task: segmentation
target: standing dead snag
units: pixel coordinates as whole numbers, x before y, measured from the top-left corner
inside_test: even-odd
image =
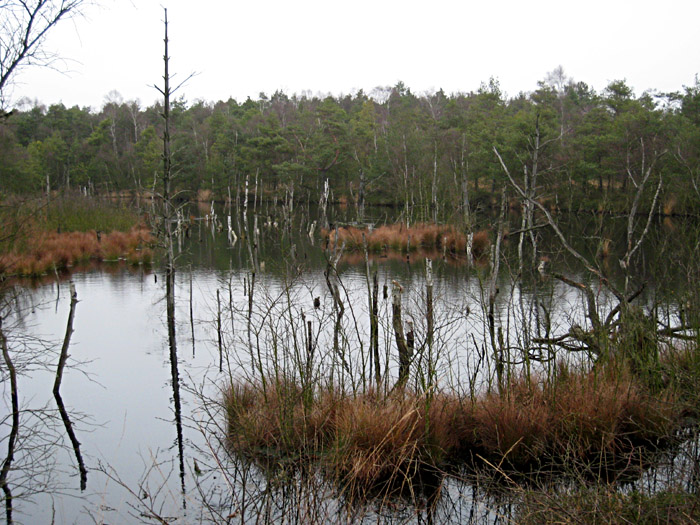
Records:
[[[404,334],[402,318],[402,311],[401,296],[404,288],[396,281],[392,281],[393,289],[392,322],[398,351],[399,361],[399,370],[398,379],[395,387],[403,387],[408,379],[412,355]]]
[[[427,257],[425,270],[426,280],[426,344],[428,351],[428,384],[433,385],[435,367],[435,357],[433,354],[434,328],[434,288],[432,264],[432,260]]]
[[[500,264],[500,251],[506,219],[506,192],[504,187],[502,191],[501,200],[501,207],[495,246],[492,249],[491,272],[489,280],[488,313],[488,324],[490,341],[493,352],[499,392],[503,389],[504,385],[503,381],[504,363],[504,345],[500,326],[496,330],[496,318],[495,307],[496,297],[498,293],[498,280]]]
[[[370,270],[368,248],[365,234],[363,232],[362,236],[365,261],[366,277],[368,292],[369,309],[370,319],[370,350],[373,356],[375,379],[378,389],[381,382],[381,368],[379,354],[378,328],[379,324],[378,311],[378,280],[376,268],[371,281],[370,279]]]
[[[324,188],[320,198],[319,205],[319,219],[321,228],[328,229],[329,225],[327,214],[327,208],[330,190],[329,187],[329,180],[326,178],[324,182]]]
[[[60,394],[60,387],[64,369],[68,356],[68,351],[73,330],[73,323],[77,301],[77,294],[74,283],[70,282],[70,288],[71,300],[66,332],[59,359],[53,390],[54,397],[58,406],[59,412],[67,433],[71,442],[78,464],[80,475],[80,488],[82,492],[86,489],[87,477],[87,471],[80,450],[80,444],[76,436],[71,422]]]
[[[164,72],[163,76],[164,84],[163,88],[154,86],[163,96],[163,112],[162,117],[164,121],[163,141],[162,206],[162,217],[164,229],[164,237],[163,241],[166,254],[166,311],[173,394],[179,463],[180,478],[184,509],[186,507],[185,490],[185,477],[181,403],[179,387],[179,376],[176,339],[175,304],[175,275],[174,234],[172,225],[177,214],[174,205],[171,191],[172,175],[172,157],[170,133],[170,98],[192,75],[188,76],[183,82],[173,89],[170,85],[171,76],[169,72],[168,31],[167,9],[164,9]]]
[[[222,333],[221,310],[221,306],[220,293],[219,289],[216,290],[217,306],[217,332],[218,340],[219,362],[219,372],[223,372],[223,348]]]
[[[330,255],[326,269],[324,273],[325,279],[333,300],[334,310],[336,314],[333,336],[333,346],[334,354],[340,357],[344,369],[350,374],[350,367],[345,358],[345,353],[340,343],[340,334],[342,326],[342,319],[344,315],[345,309],[340,293],[338,285],[335,281],[337,281],[337,265],[341,258],[345,245],[337,246],[338,235],[336,230],[336,243],[333,248],[333,253]]]

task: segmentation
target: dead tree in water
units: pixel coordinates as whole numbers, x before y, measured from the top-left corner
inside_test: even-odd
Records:
[[[496,240],[495,246],[492,250],[491,271],[489,282],[488,309],[488,324],[490,341],[494,356],[495,367],[499,392],[504,388],[503,374],[504,370],[504,348],[502,330],[500,326],[496,327],[496,314],[495,309],[496,297],[498,293],[498,280],[500,264],[500,252],[506,218],[506,194],[505,187],[502,191],[501,202],[501,207]]]
[[[403,387],[408,379],[412,354],[411,349],[408,345],[404,333],[402,318],[402,311],[401,296],[404,288],[396,281],[392,281],[393,287],[392,320],[392,324],[398,351],[399,363],[399,370],[398,379],[395,387]]]
[[[376,268],[371,281],[370,276],[370,270],[368,249],[365,235],[363,232],[363,244],[364,250],[369,307],[370,319],[370,349],[373,358],[375,379],[378,389],[381,382],[381,367],[379,353],[379,346],[378,329],[379,325],[378,308],[378,278]]]
[[[68,352],[71,336],[73,332],[73,323],[77,301],[77,293],[74,285],[71,281],[70,288],[71,302],[65,337],[61,350],[53,390],[53,394],[57,404],[61,418],[72,445],[78,465],[80,474],[80,488],[82,492],[86,489],[87,479],[87,472],[80,449],[80,444],[76,436],[71,422],[60,394],[60,387],[66,362],[68,357]]]
[[[532,350],[552,352],[555,347],[570,351],[586,351],[595,361],[608,358],[611,350],[629,353],[634,363],[658,359],[659,342],[664,340],[693,338],[697,337],[698,326],[681,321],[678,326],[666,326],[651,313],[646,313],[631,303],[641,295],[646,284],[642,281],[635,290],[631,289],[631,263],[648,234],[651,222],[656,210],[663,181],[659,172],[655,189],[649,187],[658,161],[667,150],[656,150],[654,143],[646,156],[644,140],[640,139],[643,154],[641,167],[638,173],[634,173],[628,168],[629,175],[635,186],[634,196],[627,214],[627,233],[626,251],[618,261],[624,273],[624,285],[620,288],[609,278],[607,269],[596,261],[586,257],[572,245],[549,210],[530,192],[530,186],[522,187],[516,182],[496,147],[494,151],[511,186],[532,211],[536,210],[544,219],[545,224],[550,227],[563,250],[576,259],[599,287],[608,291],[614,303],[607,308],[600,298],[600,291],[595,289],[587,280],[580,280],[554,272],[550,275],[568,286],[581,292],[586,305],[585,314],[588,326],[583,327],[574,323],[566,332],[553,336],[545,325],[546,337],[531,338]],[[638,218],[640,201],[645,197],[651,201],[646,218]],[[638,328],[644,331],[649,344],[641,344],[635,340],[635,332]],[[545,266],[541,262],[540,271],[545,275]]]
[[[327,208],[330,190],[329,187],[329,183],[328,179],[325,179],[323,192],[322,192],[319,203],[319,209],[320,217],[319,215],[320,224],[321,228],[327,229],[329,226],[327,215]]]
[[[166,308],[171,367],[171,374],[178,450],[181,487],[183,498],[183,509],[186,505],[185,500],[185,477],[182,424],[181,419],[181,404],[179,388],[179,374],[177,362],[176,332],[175,323],[175,268],[173,220],[177,213],[174,205],[171,185],[172,181],[172,157],[170,135],[170,98],[192,75],[188,77],[174,89],[170,87],[169,59],[168,44],[168,26],[167,9],[164,9],[164,72],[163,76],[164,87],[153,86],[163,95],[163,112],[162,117],[164,121],[163,142],[162,206],[163,236],[163,242],[166,253]]]
[[[433,277],[432,260],[428,258],[426,260],[426,326],[426,343],[428,351],[428,384],[432,385],[434,380],[435,364],[435,356],[433,351],[434,335],[435,328],[434,325],[434,286]]]
[[[341,258],[344,248],[344,244],[338,248],[337,241],[335,246],[334,244],[333,252],[329,257],[328,263],[324,274],[327,285],[333,299],[334,309],[336,316],[334,327],[333,344],[334,355],[340,358],[344,370],[351,376],[351,372],[350,367],[345,358],[344,346],[341,348],[340,336],[342,325],[342,320],[345,312],[345,308],[340,293],[339,287],[337,283],[337,265]],[[336,241],[338,238],[336,230]]]
[[[12,504],[12,493],[7,480],[8,475],[13,463],[16,444],[19,431],[20,418],[16,369],[10,355],[6,337],[2,329],[2,318],[0,315],[0,343],[2,347],[2,351],[4,363],[7,369],[10,380],[10,390],[12,409],[11,429],[7,443],[7,453],[0,470],[0,487],[4,494],[7,524],[13,523],[12,516],[13,509]]]

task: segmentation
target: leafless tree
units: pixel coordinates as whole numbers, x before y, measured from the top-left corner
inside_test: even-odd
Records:
[[[48,33],[61,21],[80,14],[89,0],[0,0],[0,118],[8,115],[5,109],[8,89],[18,71],[25,67],[34,66],[51,67],[58,57],[56,53],[45,48],[45,43]]]
[[[614,305],[604,309],[598,293],[591,284],[584,280],[578,281],[572,278],[555,272],[551,275],[568,286],[580,291],[585,298],[586,314],[589,324],[587,329],[575,324],[564,334],[532,339],[535,345],[553,345],[568,350],[584,350],[597,358],[607,354],[611,340],[623,338],[635,326],[657,326],[648,330],[658,341],[670,339],[693,340],[697,337],[698,327],[681,319],[677,326],[665,325],[651,313],[646,314],[641,307],[634,307],[632,303],[640,296],[645,286],[643,282],[637,289],[632,289],[631,263],[633,258],[648,235],[651,222],[657,208],[663,180],[660,174],[654,190],[650,188],[657,161],[666,154],[666,150],[655,150],[649,159],[643,156],[641,168],[638,173],[628,172],[635,186],[634,196],[627,216],[626,249],[619,262],[624,274],[624,283],[622,287],[613,283],[608,277],[607,272],[595,261],[587,258],[574,248],[562,231],[551,213],[533,194],[529,194],[527,184],[523,187],[516,182],[498,150],[493,149],[512,187],[524,203],[532,210],[537,209],[547,225],[552,229],[562,248],[581,263],[586,273],[613,297]],[[645,194],[651,201],[646,216],[640,217],[640,203]],[[539,270],[545,270],[543,261]]]

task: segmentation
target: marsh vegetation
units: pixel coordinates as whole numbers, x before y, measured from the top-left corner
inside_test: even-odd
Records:
[[[172,326],[161,302],[166,293],[161,265],[115,267],[111,278],[101,270],[71,274],[79,297],[69,362],[61,388],[84,454],[89,483],[76,506],[61,502],[61,516],[77,519],[136,521],[270,521],[491,522],[505,515],[516,521],[551,519],[607,519],[610,515],[635,516],[651,507],[660,521],[694,515],[698,358],[696,267],[692,264],[694,221],[653,218],[636,258],[623,270],[628,220],[554,216],[571,249],[607,274],[609,288],[566,248],[552,229],[538,229],[536,266],[520,255],[519,211],[483,217],[482,224],[491,224],[483,254],[466,265],[466,253],[403,251],[396,259],[344,241],[340,228],[328,240],[307,235],[317,209],[299,209],[285,230],[283,209],[268,221],[269,207],[260,218],[257,234],[252,208],[234,239],[223,226],[229,208],[216,206],[215,215],[197,217],[194,208],[180,214],[192,223],[174,230],[175,297]],[[21,413],[42,418],[19,421],[17,457],[34,457],[35,465],[15,459],[6,479],[33,489],[12,492],[17,516],[43,516],[38,509],[60,492],[78,491],[77,466],[56,411],[38,401],[55,358],[45,334],[62,339],[70,294],[62,283],[25,283],[6,290],[2,332],[8,334],[8,353],[17,356]],[[627,285],[631,299],[625,318],[616,293]],[[329,207],[331,222],[342,223],[344,210]],[[611,239],[606,254],[599,250],[601,237]],[[41,483],[41,474],[52,471],[52,484]],[[32,444],[30,434],[55,444]],[[591,317],[601,321],[596,334]],[[111,510],[98,510],[105,499]]]
[[[166,12],[163,102],[144,109],[115,95],[100,111],[35,105],[0,117],[3,189],[0,246],[2,366],[6,408],[2,424],[7,452],[0,471],[7,521],[176,522],[428,522],[697,520],[700,293],[698,289],[698,83],[677,93],[635,95],[626,82],[614,81],[601,94],[555,70],[534,92],[508,99],[493,79],[472,93],[414,95],[404,84],[341,98],[261,94],[258,100],[187,104],[170,86]],[[44,398],[47,376],[54,382],[53,397]]]

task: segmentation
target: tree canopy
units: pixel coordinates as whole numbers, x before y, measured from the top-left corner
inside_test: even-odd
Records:
[[[563,208],[599,207],[601,202],[624,201],[644,168],[653,159],[656,178],[664,177],[664,202],[674,202],[676,211],[691,211],[700,196],[700,83],[696,82],[677,93],[636,95],[624,80],[613,81],[600,93],[570,78],[560,68],[547,76],[534,91],[506,98],[493,78],[474,92],[447,94],[441,91],[416,95],[400,81],[395,87],[339,97],[290,96],[280,91],[244,101],[188,102],[182,97],[172,104],[173,157],[176,189],[186,191],[211,190],[215,196],[223,197],[247,176],[258,177],[268,197],[293,184],[297,195],[305,199],[318,199],[327,178],[334,197],[354,204],[379,203],[405,208],[416,220],[445,219],[463,212],[465,206],[489,205],[506,180],[492,149],[496,147],[514,174],[529,168],[536,122],[540,140],[538,196]],[[144,108],[117,95],[108,97],[100,111],[57,105],[25,108],[0,124],[0,154],[4,160],[0,173],[1,186],[16,193],[43,190],[47,176],[52,190],[83,186],[103,191],[152,187],[159,159],[158,140],[162,127],[159,104]]]

